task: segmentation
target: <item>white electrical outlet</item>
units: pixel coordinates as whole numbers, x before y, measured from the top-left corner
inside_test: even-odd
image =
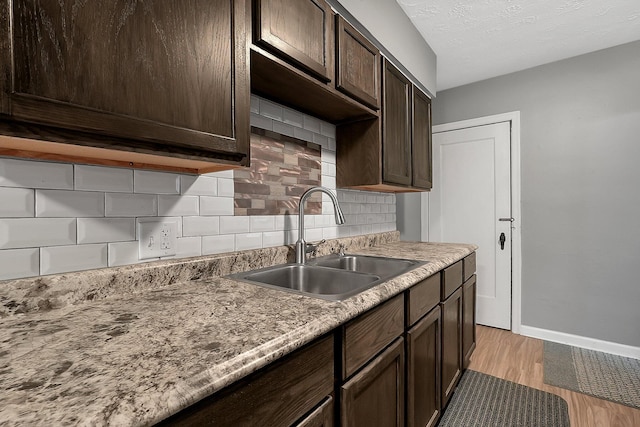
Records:
[[[152,221],[148,222],[138,222],[139,259],[157,258],[176,255],[177,243],[177,235],[178,229],[176,221],[170,221],[166,222],[160,221]]]

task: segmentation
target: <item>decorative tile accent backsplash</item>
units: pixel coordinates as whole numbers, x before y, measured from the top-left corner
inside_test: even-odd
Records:
[[[303,192],[311,186],[321,185],[321,147],[311,142],[307,142],[262,129],[252,128],[251,141],[251,167],[234,170],[235,202],[235,215],[276,215],[293,214],[297,212],[299,199]],[[319,194],[312,194],[305,205],[305,214],[322,214],[322,200]]]
[[[297,202],[289,205],[289,213],[273,215],[237,215],[234,201],[239,193],[234,180],[234,170],[197,176],[87,165],[0,158],[0,280],[139,263],[137,234],[139,222],[164,218],[178,222],[178,245],[176,258],[181,258],[296,243],[297,235]],[[316,205],[317,213],[305,216],[306,240],[311,241],[396,230],[395,195],[351,190],[337,190],[337,195],[346,218],[346,225],[336,226],[331,201],[323,195],[321,207]],[[251,101],[251,123],[254,127],[316,145],[319,150],[320,173],[319,184],[336,190],[335,127],[331,124],[253,95]],[[297,181],[300,186],[291,193],[292,200],[301,191],[304,183]],[[247,194],[251,200],[260,194]]]

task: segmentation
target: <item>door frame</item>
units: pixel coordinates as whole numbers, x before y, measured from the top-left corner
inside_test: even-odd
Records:
[[[522,286],[521,281],[521,230],[522,226],[521,207],[521,172],[520,139],[520,110],[506,113],[459,121],[433,126],[433,133],[437,133],[505,122],[509,122],[511,129],[511,151],[510,155],[511,165],[511,211],[513,220],[512,225],[512,260],[511,283],[512,288],[511,297],[511,329],[514,333],[519,334],[522,326],[521,299]]]

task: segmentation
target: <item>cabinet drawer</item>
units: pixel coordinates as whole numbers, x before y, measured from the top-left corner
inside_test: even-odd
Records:
[[[435,307],[440,301],[440,286],[441,278],[440,273],[436,273],[415,285],[407,291],[407,314],[406,318],[407,322],[406,326],[409,327],[419,320],[423,316]]]
[[[404,297],[402,293],[380,306],[366,313],[346,324],[343,332],[342,379],[349,377],[386,346],[403,333],[404,327]]]
[[[463,276],[464,274],[463,280],[466,282],[476,271],[476,252],[472,253],[463,259]]]
[[[319,402],[333,391],[334,367],[334,335],[330,335],[288,356],[188,408],[165,421],[159,425],[201,426],[206,425],[251,426],[262,425],[291,425],[302,416],[312,410]]]
[[[442,285],[441,298],[443,301],[451,295],[456,289],[462,285],[463,281],[463,261],[461,260],[443,270]]]

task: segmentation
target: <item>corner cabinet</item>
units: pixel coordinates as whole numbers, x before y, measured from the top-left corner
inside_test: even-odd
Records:
[[[344,124],[337,127],[337,187],[366,190],[396,192],[426,191],[432,189],[431,130],[431,99],[416,87],[388,60],[382,59],[382,105],[380,118]]]
[[[158,168],[203,172],[249,164],[249,119],[250,85],[249,78],[250,0],[192,0],[124,3],[113,0],[103,1],[98,8],[91,2],[74,2],[12,0],[1,2],[0,18],[2,69],[0,75],[0,132],[6,136],[30,139],[1,138],[0,153],[7,156],[20,151],[28,157],[82,160],[87,162],[131,166],[154,165]]]

